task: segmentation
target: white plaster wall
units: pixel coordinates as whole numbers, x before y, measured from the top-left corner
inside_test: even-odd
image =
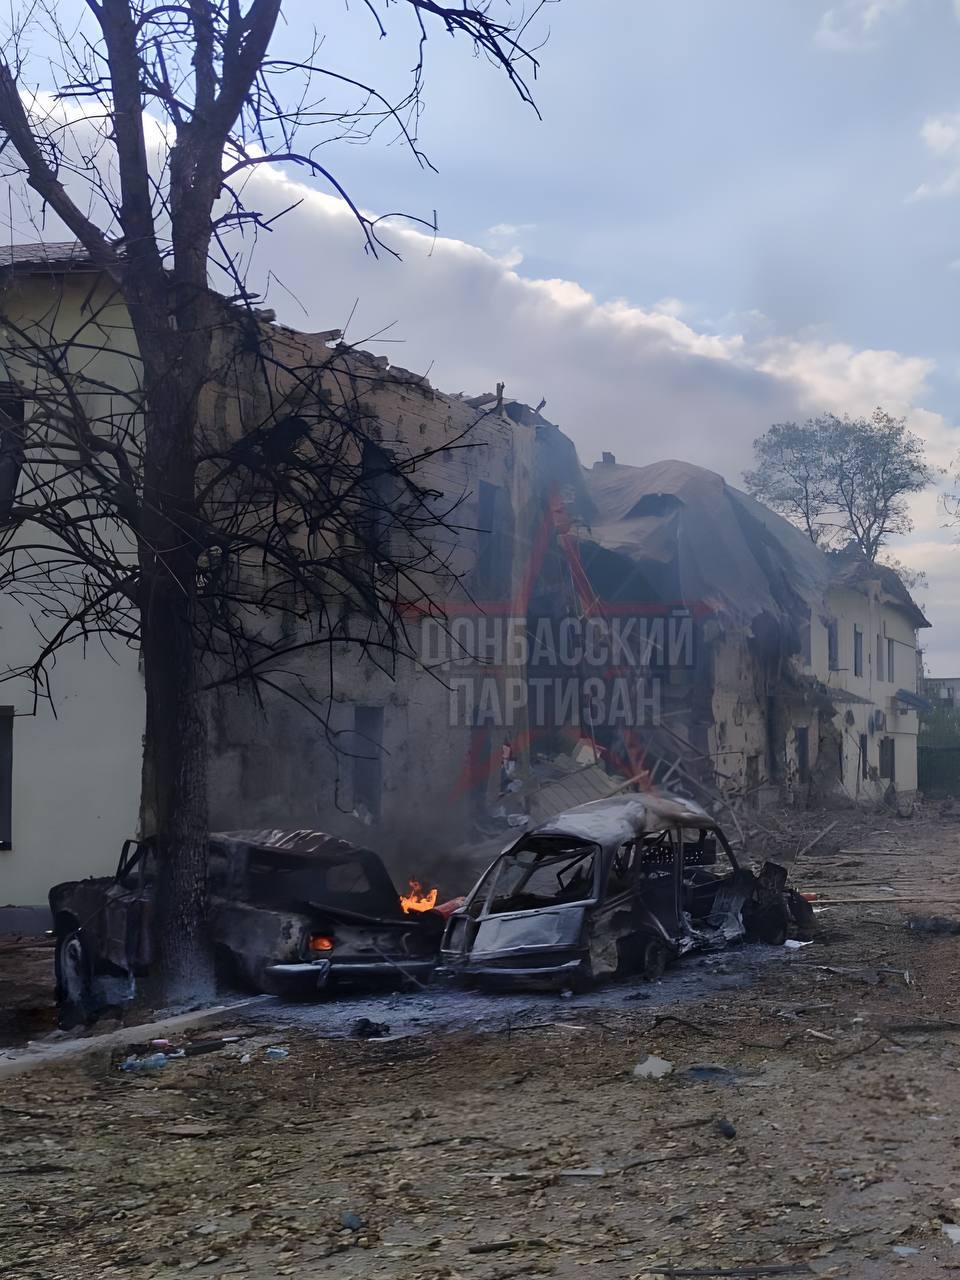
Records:
[[[50,886],[67,878],[110,873],[115,867],[123,840],[136,832],[139,806],[143,707],[143,691],[135,653],[119,647],[113,660],[97,646],[90,646],[86,658],[79,643],[62,652],[53,674],[54,713],[45,702],[34,717],[30,687],[21,682],[0,685],[0,703],[16,706],[13,733],[12,850],[0,852],[0,905],[43,906]],[[9,599],[0,599],[0,660],[4,666],[34,652],[35,637],[25,611]]]
[[[52,703],[42,702],[34,716],[32,688],[27,680],[0,683],[0,704],[14,706],[13,743],[12,850],[0,852],[0,905],[43,906],[50,886],[67,878],[109,872],[115,867],[123,839],[135,834],[138,818],[143,722],[143,691],[136,652],[118,643],[109,655],[99,643],[75,643],[59,654],[51,674]],[[109,304],[95,326],[88,319],[108,297],[100,288],[91,295],[91,276],[83,275],[62,281],[46,277],[21,278],[4,294],[3,307],[10,319],[19,323],[39,320],[47,331],[58,337],[76,333],[88,349],[74,352],[90,376],[112,386],[132,386],[131,341],[123,309]],[[0,670],[18,666],[36,657],[40,641],[27,609],[11,597],[0,597]],[[104,333],[109,333],[110,350],[102,351]]]
[[[828,688],[850,692],[869,701],[865,703],[838,703],[837,723],[844,735],[843,790],[853,800],[873,800],[881,797],[888,785],[887,779],[861,776],[859,736],[867,733],[867,763],[871,771],[879,769],[880,740],[887,735],[895,739],[896,787],[901,793],[917,790],[917,714],[898,712],[894,698],[898,688],[914,691],[916,683],[916,633],[908,616],[874,589],[864,592],[835,588],[828,593],[825,616],[814,616],[811,626],[811,670]],[[838,619],[838,670],[829,670],[826,616]],[[863,630],[863,671],[861,676],[854,675],[854,624]],[[886,729],[870,734],[868,721],[877,710],[886,715]],[[887,670],[886,639],[894,639],[895,658],[893,680]],[[876,647],[878,633],[884,645],[883,680],[879,676]]]

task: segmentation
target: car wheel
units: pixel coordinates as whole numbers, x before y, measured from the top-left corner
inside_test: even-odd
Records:
[[[662,941],[656,938],[650,938],[643,944],[641,956],[642,956],[640,972],[643,979],[648,982],[660,981],[666,968],[668,959],[667,949]]]
[[[67,1031],[92,1020],[93,1011],[92,988],[92,968],[88,951],[77,927],[58,933],[55,957],[55,968],[59,1026]]]

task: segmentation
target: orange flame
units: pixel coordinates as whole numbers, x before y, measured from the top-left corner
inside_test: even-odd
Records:
[[[425,912],[433,909],[437,903],[438,891],[436,887],[426,892],[417,879],[411,878],[409,882],[409,894],[400,896],[399,901],[404,913],[415,912]]]

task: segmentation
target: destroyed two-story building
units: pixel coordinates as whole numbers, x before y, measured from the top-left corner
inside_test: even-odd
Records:
[[[431,560],[433,576],[423,589],[434,613],[429,629],[420,615],[423,595],[412,589],[407,636],[399,654],[343,642],[287,656],[257,698],[242,684],[222,682],[208,692],[210,822],[214,829],[275,826],[324,828],[398,853],[425,853],[424,826],[428,814],[431,851],[460,842],[474,815],[487,813],[499,786],[500,731],[454,715],[445,668],[431,657],[444,616],[482,614],[486,600],[509,600],[526,569],[525,542],[532,517],[533,433],[507,416],[497,394],[474,402],[440,393],[424,378],[342,344],[336,331],[305,335],[275,323],[268,312],[255,315],[257,359],[250,356],[250,313],[227,307],[215,343],[216,376],[203,394],[203,428],[221,451],[291,409],[290,383],[313,381],[318,399],[350,407],[363,423],[363,453],[346,468],[357,485],[393,484],[389,469],[376,464],[380,453],[403,460],[421,499],[439,513],[435,525],[390,527],[390,491],[380,495],[379,527],[356,542],[357,570],[331,609],[358,613],[354,633],[363,634],[364,580],[376,573],[376,550],[395,538],[420,537],[424,545],[390,550],[416,586],[417,566]],[[0,699],[0,905],[41,905],[51,884],[68,876],[105,873],[115,865],[120,845],[139,828],[144,695],[136,643],[97,635],[59,651],[44,698],[25,677],[5,681]],[[69,391],[92,419],[120,432],[137,398],[137,354],[122,300],[77,245],[13,246],[0,259],[5,373],[2,391],[7,418],[32,431],[48,351],[68,373]],[[0,599],[1,668],[8,672],[34,660],[53,624],[29,592],[10,591]],[[508,654],[486,673],[506,702],[522,679],[522,670]],[[263,626],[286,627],[291,652],[305,623],[279,610]],[[512,767],[524,767],[525,733],[516,731]]]
[[[204,394],[204,428],[227,450],[290,408],[290,370],[333,404],[350,402],[363,419],[366,456],[353,459],[358,484],[389,483],[376,455],[412,460],[418,490],[445,515],[429,533],[430,555],[449,564],[430,584],[431,617],[410,611],[411,644],[393,661],[345,641],[288,661],[258,699],[236,683],[216,683],[207,696],[211,827],[320,827],[379,847],[398,872],[441,871],[461,842],[504,835],[545,804],[559,773],[570,800],[587,799],[638,780],[709,796],[732,792],[754,803],[835,793],[857,801],[916,787],[916,629],[928,624],[892,571],[821,553],[795,528],[704,469],[675,461],[627,468],[610,458],[584,471],[571,441],[540,413],[496,393],[471,399],[441,394],[424,378],[344,345],[334,331],[307,335],[226,306],[217,344],[220,371]],[[0,905],[38,906],[55,880],[110,870],[122,841],[139,827],[144,704],[137,645],[95,637],[59,652],[47,698],[35,701],[29,679],[8,680],[0,714]],[[75,245],[33,245],[8,249],[0,262],[6,372],[2,391],[5,414],[31,421],[31,383],[16,355],[16,331],[58,356],[97,415],[122,417],[138,383],[137,354],[121,300]],[[16,669],[35,656],[46,622],[27,593],[0,597],[1,668]],[[279,374],[266,379],[249,357],[248,324]],[[333,609],[364,611],[354,574]],[[410,536],[381,517],[373,542]],[[362,576],[377,571],[369,546],[356,546]],[[302,621],[287,617],[285,638],[294,650]]]
[[[553,484],[566,486],[572,522],[548,577],[553,590],[541,593],[536,609],[554,609],[566,579],[568,610],[609,636],[642,633],[646,649],[627,655],[623,643],[602,675],[607,686],[619,681],[644,687],[627,714],[615,714],[611,698],[591,731],[606,758],[655,782],[684,786],[700,796],[735,795],[752,805],[784,799],[803,802],[835,796],[858,802],[876,801],[893,785],[900,795],[917,790],[917,714],[924,701],[917,693],[917,630],[930,625],[894,571],[848,550],[826,554],[795,527],[706,469],[674,460],[633,468],[608,456],[581,474],[566,459]],[[556,459],[563,453],[556,440],[549,445]]]

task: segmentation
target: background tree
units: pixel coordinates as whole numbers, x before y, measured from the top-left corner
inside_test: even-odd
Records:
[[[137,433],[119,431],[115,417],[91,419],[67,377],[56,380],[57,397],[24,433],[12,422],[6,434],[15,453],[24,445],[47,452],[30,481],[30,513],[12,504],[13,519],[47,521],[50,510],[72,513],[54,520],[53,536],[68,543],[71,582],[59,639],[43,644],[42,660],[90,628],[140,644],[146,695],[144,780],[161,867],[157,898],[159,956],[168,996],[195,989],[211,972],[200,945],[205,904],[207,800],[202,650],[213,626],[207,593],[234,541],[210,536],[208,458],[200,426],[201,398],[218,372],[211,365],[215,332],[224,323],[221,300],[208,288],[212,262],[233,281],[237,301],[250,307],[237,234],[264,226],[256,210],[243,205],[244,176],[263,163],[294,164],[331,185],[353,209],[370,252],[386,249],[377,220],[367,217],[317,155],[321,140],[365,137],[390,121],[420,164],[428,163],[417,138],[426,50],[434,33],[462,38],[502,71],[527,103],[537,60],[523,42],[529,17],[498,19],[494,0],[446,5],[434,0],[364,0],[356,19],[374,22],[382,36],[403,17],[412,21],[416,49],[410,89],[399,104],[340,73],[320,56],[321,42],[296,61],[269,55],[281,14],[281,0],[182,0],[157,6],[146,0],[87,0],[87,19],[77,28],[58,25],[56,6],[25,4],[23,21],[10,32],[0,64],[0,130],[4,157],[75,237],[124,300],[139,353],[138,384],[131,397]],[[219,483],[246,514],[234,522],[232,536],[299,578],[311,606],[335,586],[295,538],[277,539],[278,523],[251,534],[263,504],[243,491],[274,484],[279,507],[291,502],[312,529],[320,528],[321,484],[303,459],[284,464],[296,474],[280,476],[263,448],[220,460]],[[79,109],[94,140],[73,148],[61,113],[30,92],[22,53],[35,43],[31,25],[39,22],[61,53],[51,68],[55,103]],[[220,652],[241,677],[250,675],[251,611],[239,606],[224,613],[240,631]],[[23,572],[42,593],[48,574],[64,586],[67,565],[33,565],[12,547],[7,541],[7,587]],[[390,594],[373,578],[367,584],[393,635]],[[343,470],[361,465],[355,449],[339,459],[338,485],[356,489]],[[352,106],[331,110],[324,94],[346,90],[355,94]],[[314,400],[303,414],[311,437],[324,418]],[[44,359],[35,335],[24,329],[19,346]],[[249,462],[256,456],[258,480],[250,481]],[[115,527],[105,540],[102,519]],[[259,601],[271,610],[277,595]]]
[[[913,526],[908,503],[909,495],[922,491],[934,476],[925,458],[923,441],[908,429],[905,419],[896,419],[878,407],[869,420],[827,415],[801,423],[776,424],[754,442],[756,466],[744,476],[749,492],[804,530],[813,542],[828,549],[853,542],[870,562],[874,562],[891,536],[909,532]]]

